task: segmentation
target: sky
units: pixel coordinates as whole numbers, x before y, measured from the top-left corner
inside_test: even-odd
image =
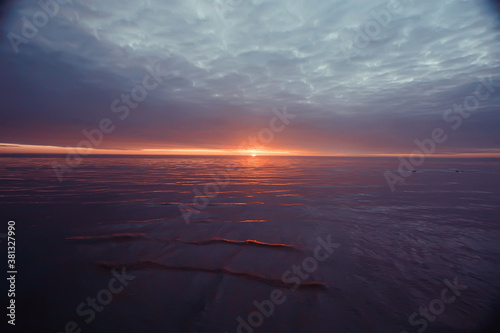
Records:
[[[416,141],[432,140],[435,129],[447,139],[434,141],[436,154],[500,154],[500,6],[496,0],[360,0],[356,1],[318,0],[314,1],[290,0],[135,0],[45,0],[39,1],[21,0],[1,2],[0,70],[0,153],[65,151],[70,147],[89,148],[98,153],[192,153],[223,154],[243,151],[274,154],[351,155],[364,154],[408,154],[418,148]]]

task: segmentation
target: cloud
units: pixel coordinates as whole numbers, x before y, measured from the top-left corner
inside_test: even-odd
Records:
[[[5,10],[0,48],[2,134],[0,142],[71,145],[80,140],[81,130],[95,125],[104,117],[111,117],[110,104],[123,93],[127,93],[148,74],[144,66],[159,64],[165,81],[147,97],[126,121],[117,123],[118,131],[106,140],[106,146],[117,149],[125,144],[152,145],[230,147],[267,123],[273,107],[286,107],[300,115],[275,144],[325,151],[329,149],[347,150],[394,151],[410,148],[414,139],[425,135],[436,126],[442,126],[442,112],[473,92],[480,76],[491,75],[500,82],[498,18],[489,1],[401,1],[401,11],[391,15],[390,22],[348,61],[345,56],[346,48],[353,50],[356,34],[366,28],[392,2],[386,1],[291,1],[226,0],[146,1],[78,1],[60,7],[59,12],[15,53],[7,36],[10,31],[22,37],[22,16],[31,19],[40,8],[36,1],[21,0],[13,3]],[[449,149],[484,149],[498,146],[499,104],[500,95],[498,91],[486,101],[449,144]]]

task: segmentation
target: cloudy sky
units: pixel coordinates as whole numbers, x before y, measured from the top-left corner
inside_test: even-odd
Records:
[[[96,149],[132,150],[147,149],[181,151],[232,152],[250,136],[266,138],[257,142],[262,151],[319,154],[405,154],[415,149],[414,141],[428,139],[435,128],[442,128],[449,138],[436,149],[440,153],[500,153],[500,23],[498,2],[486,0],[351,0],[178,0],[105,0],[41,0],[48,5],[43,10],[37,1],[21,0],[2,3],[0,54],[0,152],[43,151],[39,146],[74,147],[87,138],[82,132],[98,129],[103,120],[112,131],[96,137]],[[269,137],[270,121],[284,110],[295,117]]]

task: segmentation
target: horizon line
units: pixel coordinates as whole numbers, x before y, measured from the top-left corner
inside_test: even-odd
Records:
[[[313,154],[293,155],[253,154],[159,154],[115,153],[99,153],[95,154],[90,154],[80,157],[85,158],[145,158],[188,157],[281,157],[285,158],[290,157],[326,157],[349,158],[392,158],[396,157],[407,158],[414,156],[411,154],[333,154],[327,155]],[[495,154],[481,153],[451,153],[447,154],[436,154],[424,155],[425,158],[444,158],[467,159],[481,158],[494,159],[500,159],[500,153]],[[63,158],[68,156],[68,153],[25,153],[21,152],[5,153],[0,153],[0,158],[11,158],[24,157],[41,158],[45,157],[50,158]]]
[[[473,152],[455,152],[429,153],[415,154],[415,150],[411,153],[368,153],[356,152],[326,153],[315,151],[287,150],[267,149],[265,147],[252,149],[228,149],[200,148],[165,148],[161,149],[155,148],[131,149],[103,148],[92,148],[68,147],[45,145],[32,145],[26,144],[4,143],[0,143],[0,157],[43,156],[63,156],[94,157],[105,156],[109,157],[116,156],[141,156],[145,157],[152,156],[260,156],[272,156],[277,157],[281,156],[290,157],[395,157],[409,158],[413,156],[420,156],[426,158],[500,158],[500,152],[493,151]]]

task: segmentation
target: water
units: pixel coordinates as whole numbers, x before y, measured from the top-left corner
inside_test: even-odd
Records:
[[[64,332],[68,321],[84,332],[237,332],[242,319],[246,322],[239,332],[418,332],[494,332],[494,319],[500,308],[500,266],[499,262],[500,210],[500,160],[430,159],[392,193],[386,183],[383,172],[397,169],[399,162],[396,158],[258,157],[236,157],[88,158],[60,183],[50,165],[53,161],[63,162],[63,158],[1,158],[0,175],[1,218],[5,222],[16,220],[18,280],[16,297],[18,306],[18,325],[27,330]],[[86,302],[107,288],[115,270],[122,270],[134,277],[105,305],[80,316],[82,311],[92,309]],[[441,309],[439,301],[433,303],[438,316],[430,313],[431,320],[418,315],[411,326],[409,317],[441,296],[445,279],[451,282],[455,279],[467,288]],[[282,303],[263,310],[270,316],[253,314],[253,327],[248,324],[250,314],[257,310],[254,301],[267,305],[273,291],[280,294]],[[337,244],[330,254],[321,247],[325,261],[314,260],[319,238]],[[304,264],[310,271],[293,272],[294,267]],[[211,197],[205,197],[205,185],[212,193]],[[76,310],[84,302],[79,315]]]

